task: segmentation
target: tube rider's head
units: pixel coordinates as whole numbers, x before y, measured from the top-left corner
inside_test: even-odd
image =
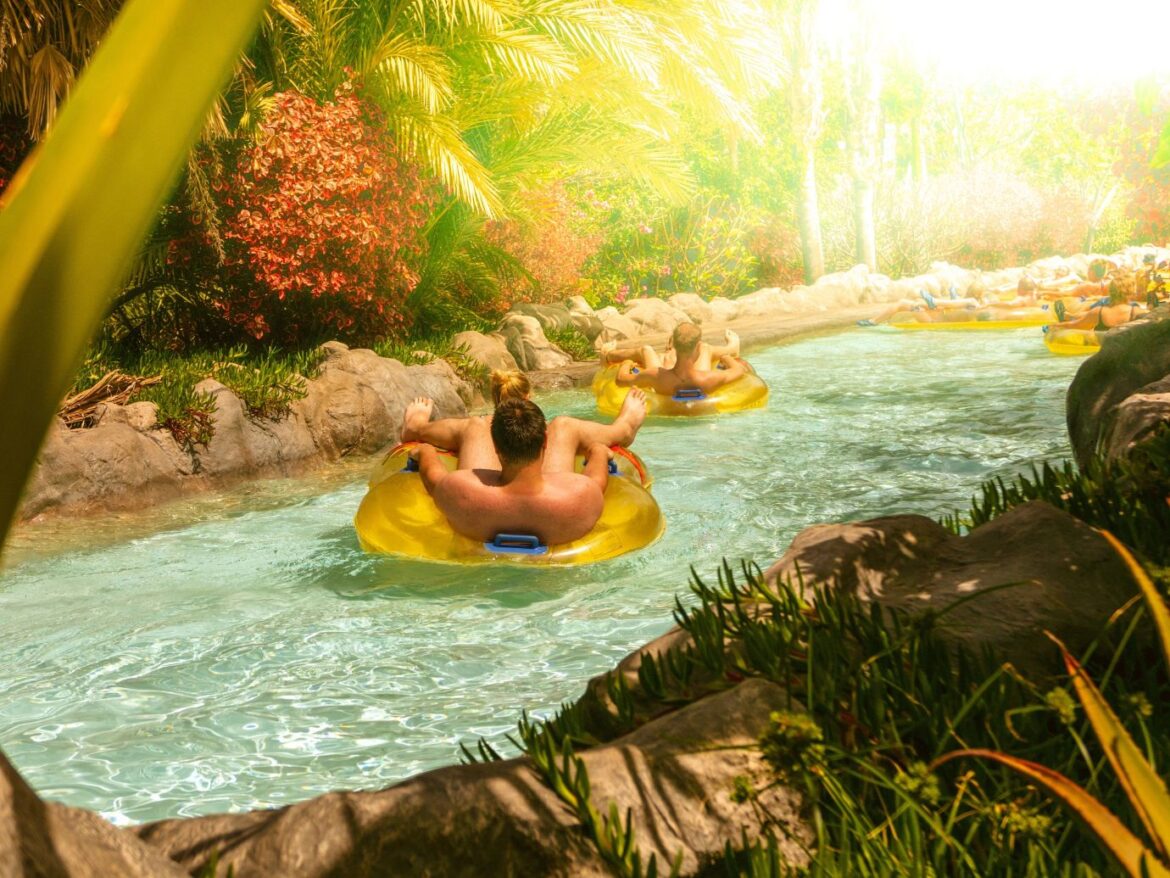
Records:
[[[506,399],[495,408],[491,423],[491,435],[496,452],[506,472],[515,472],[541,460],[546,442],[546,421],[542,410],[534,403],[526,399]]]
[[[678,363],[692,363],[698,358],[698,347],[702,337],[701,331],[694,323],[684,322],[677,325],[673,332],[671,339],[671,345],[675,352]]]
[[[1126,290],[1123,285],[1118,283],[1116,279],[1109,281],[1108,292],[1109,305],[1116,305],[1124,303],[1127,298]]]
[[[498,407],[504,400],[519,400],[528,399],[531,394],[531,386],[529,380],[523,372],[516,370],[493,370],[490,377],[490,385],[493,405]]]

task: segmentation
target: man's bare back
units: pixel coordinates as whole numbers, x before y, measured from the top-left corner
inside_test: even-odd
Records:
[[[485,418],[470,419],[459,433],[458,470],[448,472],[433,447],[425,443],[418,446],[419,471],[427,488],[455,531],[476,540],[490,541],[502,533],[534,535],[546,546],[571,542],[590,532],[601,516],[608,475],[609,451],[606,442],[618,440],[629,445],[645,417],[646,407],[644,393],[632,393],[613,424],[603,425],[562,416],[554,419],[545,434],[543,414],[528,400],[514,400],[501,404],[490,422]],[[509,426],[516,417],[540,421],[540,438],[521,453],[507,448]],[[408,405],[404,421],[412,432],[415,424],[429,420],[433,406],[432,401],[420,398]],[[583,473],[574,472],[577,454],[586,456]]]
[[[596,480],[580,473],[542,473],[534,484],[501,483],[501,473],[488,470],[460,470],[450,474],[436,486],[433,494],[436,504],[457,532],[485,542],[502,533],[536,535],[544,545],[567,543],[580,538],[590,531],[601,515],[604,491]],[[603,467],[607,467],[608,454],[602,451]]]

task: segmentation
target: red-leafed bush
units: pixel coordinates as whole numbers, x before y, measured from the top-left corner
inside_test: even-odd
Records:
[[[424,242],[422,230],[432,198],[417,169],[400,155],[381,112],[354,92],[353,84],[345,83],[330,103],[321,103],[295,92],[280,93],[256,140],[229,158],[225,175],[214,184],[221,214],[224,255],[221,290],[213,299],[222,316],[254,338],[291,344],[338,336],[367,341],[402,332],[409,319],[400,306],[419,280],[414,269]]]
[[[1159,107],[1147,109],[1144,113],[1137,109],[1130,110],[1128,136],[1122,143],[1121,156],[1113,169],[1133,187],[1128,204],[1128,214],[1136,222],[1135,241],[1165,245],[1170,243],[1170,165],[1154,170],[1151,165],[1158,148],[1162,125],[1170,110],[1164,101]]]
[[[602,236],[591,226],[591,219],[586,212],[567,192],[563,183],[558,182],[546,189],[524,194],[524,214],[539,218],[534,222],[525,223],[517,220],[489,222],[485,235],[489,243],[500,248],[515,258],[528,274],[512,273],[500,278],[500,297],[503,310],[517,302],[557,302],[581,291],[581,267],[598,249]]]

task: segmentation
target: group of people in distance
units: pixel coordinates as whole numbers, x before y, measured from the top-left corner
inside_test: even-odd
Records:
[[[603,367],[619,359],[618,384],[630,387],[617,417],[607,424],[561,415],[547,422],[543,411],[531,399],[531,384],[522,372],[493,372],[491,384],[494,412],[488,416],[432,420],[434,401],[420,396],[405,409],[401,439],[418,443],[411,451],[426,489],[456,532],[485,543],[501,533],[535,534],[545,546],[571,542],[585,536],[601,517],[611,446],[630,446],[647,415],[644,389],[669,394],[688,386],[708,392],[741,376],[745,368],[739,359],[739,338],[729,330],[724,347],[703,343],[699,327],[687,321],[676,326],[664,355],[649,347],[623,352],[606,345],[600,353]],[[458,456],[457,470],[449,471],[439,457],[438,448],[450,450]],[[578,455],[585,460],[581,473],[575,470]]]
[[[1040,281],[1025,273],[1014,287],[987,287],[978,276],[961,297],[952,285],[949,298],[934,297],[923,290],[919,299],[903,299],[895,302],[874,319],[858,321],[863,325],[875,325],[890,322],[901,313],[901,322],[1019,321],[1047,310],[1052,314],[1051,330],[1082,329],[1102,331],[1130,321],[1158,303],[1160,293],[1166,293],[1166,277],[1170,275],[1170,259],[1155,265],[1151,257],[1138,272],[1128,271],[1109,258],[1098,258],[1089,264],[1090,280],[1083,279],[1065,267],[1058,267],[1051,278]]]

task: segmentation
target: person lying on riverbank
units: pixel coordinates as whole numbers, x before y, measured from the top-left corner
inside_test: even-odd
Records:
[[[652,346],[645,345],[634,348],[617,348],[614,342],[602,344],[599,351],[600,365],[602,369],[628,359],[640,368],[674,368],[677,356],[674,346],[674,337],[673,332],[662,355],[658,354]],[[724,345],[714,345],[700,339],[698,346],[696,365],[699,370],[711,371],[723,356],[738,358],[740,354],[740,340],[738,334],[727,328],[724,332]],[[680,326],[695,325],[683,322]]]
[[[609,447],[602,437],[607,427],[627,431],[632,442],[645,417],[645,396],[632,390],[613,425],[604,425],[560,416],[547,425],[541,408],[528,399],[505,399],[497,406],[491,418],[470,418],[458,434],[456,447],[447,446],[458,455],[458,469],[448,472],[433,445],[422,441],[411,453],[417,462],[424,485],[455,531],[476,540],[490,541],[501,533],[533,534],[545,545],[573,542],[591,531],[601,516],[608,477]],[[429,421],[433,402],[420,397],[407,406],[402,437],[421,432],[419,427]],[[576,456],[583,450],[585,461],[583,472],[575,472]]]
[[[677,326],[671,336],[668,351],[674,354],[674,362],[669,367],[652,347],[643,348],[641,366],[631,358],[623,359],[615,377],[615,383],[619,386],[648,389],[665,396],[673,396],[677,391],[695,389],[709,396],[717,389],[738,379],[747,373],[747,366],[742,360],[730,353],[722,353],[715,364],[711,362],[711,348],[702,342],[700,328],[693,323],[683,322]],[[727,341],[738,353],[739,342],[738,336],[728,330]]]

